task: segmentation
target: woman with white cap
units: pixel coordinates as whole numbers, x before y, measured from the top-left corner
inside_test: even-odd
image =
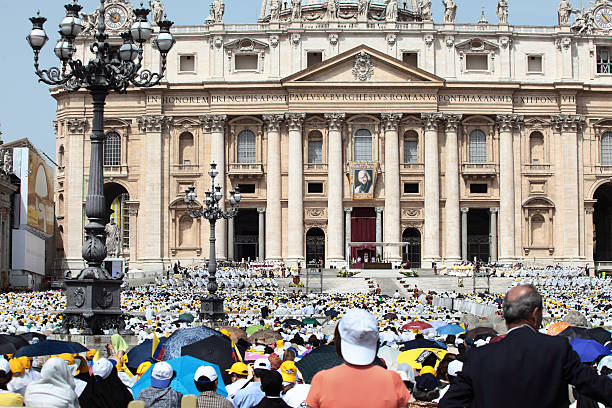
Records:
[[[27,406],[36,406],[48,408],[78,408],[80,407],[77,395],[75,391],[75,385],[73,375],[65,361],[57,357],[55,357],[48,360],[44,365],[41,371],[41,377],[37,380],[29,384],[26,390],[24,401]]]
[[[114,364],[109,360],[105,358],[101,358],[93,364],[92,370],[95,381],[89,383],[81,395],[80,400],[82,408],[126,408],[129,402],[133,400],[132,394],[119,378]]]

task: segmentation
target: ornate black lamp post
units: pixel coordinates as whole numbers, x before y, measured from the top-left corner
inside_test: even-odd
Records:
[[[184,199],[188,209],[189,215],[193,218],[204,218],[208,220],[210,224],[210,253],[208,267],[209,276],[207,287],[209,293],[206,297],[201,299],[201,316],[203,320],[214,321],[224,320],[225,316],[223,303],[223,299],[216,294],[218,287],[216,280],[217,261],[216,260],[215,245],[216,241],[215,232],[216,221],[220,219],[227,219],[235,217],[238,212],[238,205],[241,200],[241,196],[239,188],[230,191],[230,196],[229,201],[231,208],[225,211],[218,204],[224,200],[224,196],[219,185],[215,185],[214,181],[219,172],[215,163],[211,163],[211,168],[208,173],[211,178],[211,189],[205,193],[204,208],[200,211],[197,207],[195,187],[191,187],[186,190]]]
[[[143,7],[134,10],[136,20],[128,32],[122,33],[123,43],[117,50],[107,42],[108,36],[105,32],[105,0],[100,0],[96,31],[93,42],[89,47],[94,57],[86,64],[73,57],[75,51],[74,40],[84,30],[79,14],[83,7],[73,0],[65,6],[66,16],[59,25],[61,37],[53,50],[61,62],[61,66],[43,70],[39,69],[39,54],[48,39],[43,27],[46,19],[39,14],[29,19],[34,26],[26,39],[34,52],[34,67],[40,82],[55,86],[62,86],[67,91],[72,92],[83,88],[89,91],[93,100],[93,114],[89,182],[86,200],[86,212],[89,222],[85,228],[86,239],[81,252],[88,266],[74,279],[68,275],[66,280],[67,294],[67,307],[64,314],[62,331],[67,332],[70,327],[84,328],[86,334],[99,334],[102,329],[119,328],[121,332],[124,327],[120,305],[120,288],[122,277],[115,279],[101,266],[108,253],[105,243],[105,230],[106,202],[103,190],[104,107],[106,97],[111,90],[124,94],[130,85],[138,87],[151,87],[159,84],[165,71],[167,55],[175,41],[170,31],[171,21],[159,21],[159,32],[153,42],[161,55],[161,73],[154,73],[147,69],[142,69],[143,46],[155,33],[147,18],[150,10]]]

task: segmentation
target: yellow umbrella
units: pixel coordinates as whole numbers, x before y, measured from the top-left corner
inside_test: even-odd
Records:
[[[413,369],[419,370],[423,367],[421,364],[423,360],[431,354],[429,353],[434,353],[438,358],[438,362],[436,363],[436,367],[448,352],[446,350],[434,348],[419,348],[405,351],[399,354],[397,358],[398,363],[408,363]]]

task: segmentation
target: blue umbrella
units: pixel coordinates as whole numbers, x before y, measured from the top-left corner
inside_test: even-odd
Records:
[[[172,366],[176,374],[170,385],[171,388],[185,395],[200,395],[194,383],[194,376],[197,369],[201,366],[210,366],[214,368],[217,373],[218,379],[218,385],[217,392],[224,397],[227,397],[227,392],[221,374],[219,367],[215,364],[200,360],[190,356],[182,356],[182,357],[165,361]],[[132,393],[135,399],[142,390],[150,386],[151,382],[151,368],[132,386]]]
[[[575,338],[570,341],[570,344],[574,350],[579,356],[582,362],[587,363],[591,363],[595,361],[599,356],[606,356],[612,354],[611,350],[594,340],[590,340]]]
[[[65,353],[75,354],[88,351],[88,349],[82,345],[76,342],[53,340],[47,340],[49,339],[24,347],[15,352],[15,357],[21,357],[23,356],[32,357],[54,355]]]
[[[403,351],[422,348],[437,348],[446,350],[447,346],[444,344],[435,340],[421,339],[417,339],[405,342],[400,344],[400,350]]]
[[[442,336],[445,335],[457,335],[461,333],[465,332],[465,329],[459,325],[453,324],[448,324],[437,329],[437,333]]]
[[[144,342],[132,348],[127,354],[128,358],[128,368],[135,371],[141,363],[150,359],[154,356],[158,358],[159,353],[164,344],[167,340],[166,336],[159,339],[160,342],[153,355],[152,354],[152,345],[153,341],[150,339],[145,340]]]
[[[168,360],[181,357],[182,351],[182,347],[189,345],[214,335],[224,336],[223,334],[213,329],[203,326],[200,326],[191,328],[181,329],[174,332],[168,339],[164,345],[165,351],[163,358],[163,360]]]

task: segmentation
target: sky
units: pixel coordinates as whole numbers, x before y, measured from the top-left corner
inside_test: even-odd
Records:
[[[31,28],[30,18],[38,10],[48,19],[45,28],[50,39],[41,52],[41,68],[47,68],[58,62],[53,53],[53,48],[59,36],[56,29],[65,12],[63,6],[69,0],[0,0],[0,14],[3,18],[3,22],[0,26],[0,38],[4,38],[0,61],[0,136],[5,142],[27,137],[40,150],[55,158],[55,137],[52,122],[55,118],[56,102],[49,94],[47,85],[37,82],[33,66],[32,51],[25,39]],[[555,25],[557,21],[557,12],[558,0],[509,0],[509,23],[516,25]],[[163,0],[168,18],[178,25],[201,25],[208,14],[209,6],[212,0]],[[494,11],[498,0],[457,0],[458,6],[456,23],[474,23],[478,21],[483,8],[490,24],[498,21]],[[224,21],[228,23],[250,23],[257,22],[261,0],[225,0],[226,10]],[[440,0],[433,0],[434,22],[442,22],[443,7]],[[85,12],[92,13],[99,4],[99,0],[79,0]],[[582,5],[575,0],[569,0],[577,8]],[[584,0],[585,7],[589,6],[589,0]],[[134,0],[132,4],[139,4]]]

